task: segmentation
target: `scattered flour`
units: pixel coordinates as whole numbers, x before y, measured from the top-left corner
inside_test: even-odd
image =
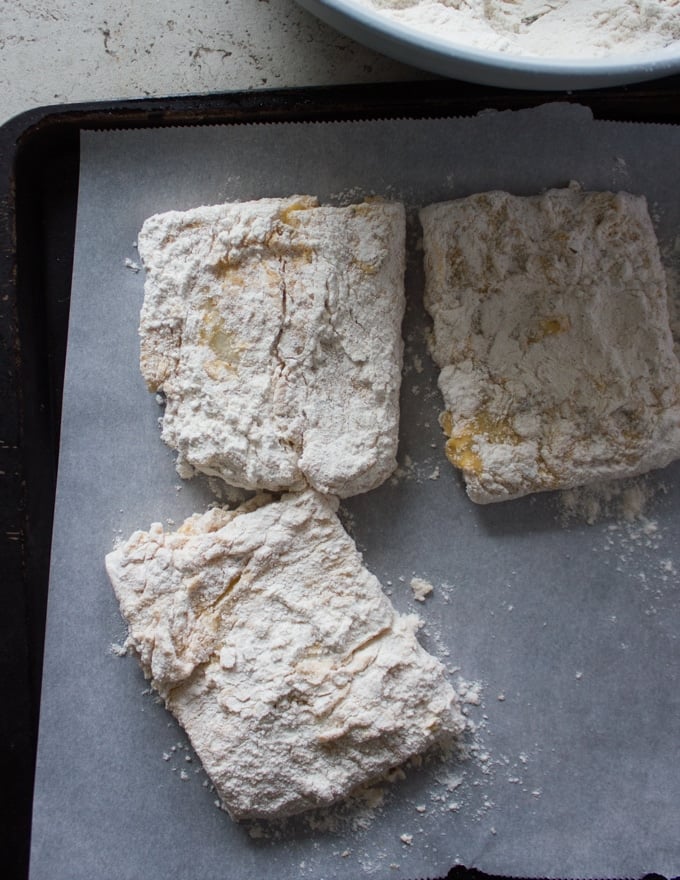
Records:
[[[447,39],[456,44],[524,56],[576,58],[597,58],[646,52],[680,42],[680,0],[549,0],[411,0],[363,0],[364,4],[392,19],[415,30]]]
[[[428,581],[419,577],[413,577],[410,582],[410,586],[416,601],[424,602],[427,596],[433,592],[433,585]]]
[[[407,454],[400,460],[396,469],[391,476],[389,481],[391,486],[396,486],[403,482],[414,482],[420,485],[424,484],[428,481],[435,481],[440,479],[441,475],[441,471],[440,467],[436,462],[436,458],[437,452],[433,456],[420,459],[419,461],[415,461]],[[432,444],[432,449],[437,450],[437,444]],[[422,427],[429,428],[429,422]]]
[[[460,700],[464,703],[475,706],[480,706],[482,701],[482,686],[481,682],[470,682],[460,679],[458,683],[457,689]]]
[[[603,519],[613,519],[632,522],[643,517],[647,508],[655,493],[655,488],[645,478],[631,480],[607,481],[586,486],[565,490],[556,495],[562,523],[566,525],[571,521],[579,520],[591,525]]]

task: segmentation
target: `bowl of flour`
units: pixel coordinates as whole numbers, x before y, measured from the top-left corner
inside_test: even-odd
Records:
[[[580,89],[627,84],[680,73],[680,0],[297,0],[302,6],[345,34],[382,53],[431,72],[486,85],[526,89]]]

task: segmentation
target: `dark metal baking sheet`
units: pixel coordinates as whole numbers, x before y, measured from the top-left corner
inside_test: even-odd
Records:
[[[456,83],[438,83],[257,92],[37,109],[0,128],[0,308],[2,312],[2,452],[5,483],[2,511],[4,531],[3,676],[7,682],[3,720],[3,789],[13,820],[3,825],[9,869],[20,876],[25,865],[27,817],[30,802],[32,754],[35,740],[46,579],[56,459],[65,332],[67,321],[72,236],[77,183],[78,137],[81,130],[91,128],[140,127],[250,121],[456,115],[473,113],[485,107],[514,108],[542,103],[547,96],[482,89]],[[678,121],[678,79],[632,88],[578,95],[579,102],[588,103],[599,117],[664,122]]]

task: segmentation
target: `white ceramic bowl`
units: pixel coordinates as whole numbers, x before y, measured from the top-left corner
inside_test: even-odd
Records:
[[[572,90],[622,85],[658,78],[680,72],[680,48],[678,44],[662,49],[634,55],[613,55],[607,58],[581,59],[529,57],[471,47],[447,38],[423,33],[390,19],[356,0],[297,0],[303,7],[331,26],[372,49],[408,64],[439,74],[479,84],[518,89],[555,90]]]

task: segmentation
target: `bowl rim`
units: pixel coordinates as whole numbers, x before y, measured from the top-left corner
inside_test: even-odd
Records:
[[[605,75],[619,76],[641,71],[660,74],[680,71],[680,40],[659,48],[625,55],[615,54],[599,57],[586,56],[577,58],[570,56],[550,57],[531,55],[517,55],[495,49],[481,49],[408,26],[390,18],[379,10],[360,0],[302,0],[302,5],[324,7],[353,21],[362,28],[382,34],[386,38],[397,43],[405,44],[443,59],[455,57],[460,62],[477,65],[492,66],[506,70],[535,75],[575,74],[579,77]]]

